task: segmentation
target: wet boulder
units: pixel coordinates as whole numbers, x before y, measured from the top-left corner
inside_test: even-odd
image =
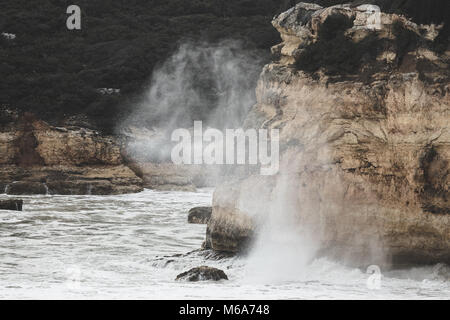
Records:
[[[199,281],[206,281],[211,280],[215,281],[224,280],[228,280],[227,275],[221,270],[216,268],[205,266],[200,266],[202,267],[197,267],[183,273],[179,274],[176,278],[177,281],[181,280],[194,282]]]
[[[188,221],[189,223],[198,224],[207,224],[210,219],[212,212],[212,208],[210,207],[196,207],[191,209],[190,208],[188,215]]]
[[[22,211],[23,204],[23,200],[19,199],[11,199],[7,200],[0,200],[0,210],[7,210]]]

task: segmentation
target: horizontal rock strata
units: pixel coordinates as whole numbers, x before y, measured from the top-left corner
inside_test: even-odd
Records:
[[[0,190],[10,194],[113,194],[130,193],[142,191],[142,181],[123,161],[120,144],[114,137],[102,135],[93,130],[79,127],[57,127],[51,126],[30,114],[25,114],[14,119],[7,125],[0,128]]]

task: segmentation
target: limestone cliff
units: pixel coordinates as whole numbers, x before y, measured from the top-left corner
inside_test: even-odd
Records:
[[[450,51],[434,50],[433,42],[442,26],[418,25],[402,16],[382,13],[376,17],[368,6],[355,7],[344,5],[323,8],[314,4],[302,3],[275,18],[273,23],[284,41],[272,49],[275,60],[263,69],[257,89],[257,102],[246,121],[248,127],[279,128],[282,154],[280,174],[270,177],[250,176],[237,183],[221,185],[214,194],[212,218],[209,223],[205,245],[216,250],[238,252],[247,246],[259,232],[259,228],[270,216],[287,214],[317,246],[317,254],[330,256],[354,265],[380,264],[397,265],[421,263],[450,262],[450,90],[449,73]]]
[[[1,119],[5,120],[0,129],[0,188],[10,194],[83,194],[114,194],[138,192],[142,190],[142,180],[125,164],[121,154],[121,146],[118,140],[111,136],[104,136],[93,130],[73,126],[57,127],[51,126],[30,114],[19,115],[4,109]]]

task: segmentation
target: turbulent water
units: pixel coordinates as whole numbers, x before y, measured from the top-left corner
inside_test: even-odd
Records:
[[[363,270],[349,268],[324,259],[317,259],[288,281],[274,281],[270,274],[250,278],[247,257],[218,259],[196,250],[201,246],[205,233],[205,225],[192,225],[187,223],[187,211],[194,206],[211,205],[212,190],[207,189],[196,192],[160,192],[147,190],[139,194],[112,196],[24,196],[24,212],[0,211],[0,298],[75,299],[85,298],[164,299],[325,299],[424,299],[435,298],[448,299],[450,295],[450,282],[441,265],[383,273],[378,289],[368,285],[369,275]],[[193,267],[201,265],[220,267],[227,273],[230,281],[190,283],[174,281],[176,275]],[[2,194],[1,200],[10,197]],[[278,270],[268,270],[274,273]]]

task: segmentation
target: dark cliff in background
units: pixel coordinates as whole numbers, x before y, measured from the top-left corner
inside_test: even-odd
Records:
[[[270,23],[274,15],[301,1],[253,0],[170,0],[90,1],[86,0],[70,1],[44,0],[39,1],[19,0],[2,1],[0,16],[0,31],[17,35],[13,41],[0,36],[0,108],[7,107],[35,113],[44,119],[56,124],[73,115],[85,115],[94,126],[109,133],[119,119],[127,115],[127,110],[144,90],[155,67],[169,56],[182,39],[199,39],[214,42],[230,38],[241,39],[248,48],[255,50],[267,59],[270,47],[280,42],[278,34]],[[449,17],[449,0],[425,0],[421,1],[403,0],[348,1],[319,0],[314,2],[324,6],[351,2],[355,4],[372,3],[379,5],[383,11],[403,13],[420,23],[441,22]],[[82,10],[82,31],[68,31],[66,27],[66,7],[71,4],[78,4]],[[435,44],[445,48],[448,44],[448,24]],[[121,90],[120,94],[100,94],[97,88],[115,88]]]

